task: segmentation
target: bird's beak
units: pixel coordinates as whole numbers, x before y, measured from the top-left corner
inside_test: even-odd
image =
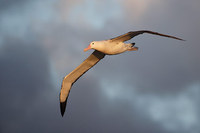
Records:
[[[91,48],[90,44],[88,47],[84,49],[84,53],[85,52],[91,49]]]

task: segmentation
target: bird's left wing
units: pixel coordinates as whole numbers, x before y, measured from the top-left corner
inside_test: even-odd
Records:
[[[127,41],[138,35],[145,33],[147,33],[161,36],[175,39],[184,41],[185,40],[176,37],[164,34],[163,34],[156,32],[145,30],[141,30],[139,31],[131,31],[127,33],[111,39],[111,41],[122,42]]]
[[[60,94],[60,105],[61,115],[63,116],[64,114],[67,102],[67,99],[71,88],[73,84],[74,83],[86,72],[91,68],[103,58],[104,58],[105,54],[100,52],[96,50],[85,60],[75,69],[65,77],[64,78],[63,80],[61,89]]]

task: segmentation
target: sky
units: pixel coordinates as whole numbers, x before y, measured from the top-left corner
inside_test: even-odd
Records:
[[[66,132],[75,133],[79,132],[86,133],[90,132],[101,133],[108,133],[112,132],[119,133],[123,132],[130,133],[136,132],[145,133],[200,133],[200,64],[199,60],[200,56],[200,35],[200,1],[198,0],[125,0],[42,0],[0,0],[0,109],[0,133],[23,133]],[[128,42],[135,42],[139,50],[125,53],[113,56],[107,56],[78,80],[73,86],[69,96],[67,108],[64,117],[61,118],[59,104],[59,94],[63,77],[65,76],[78,66],[81,62],[89,56],[93,51],[83,52],[83,49],[87,47],[91,41],[106,40],[128,32],[138,30],[150,30],[179,37],[187,41],[180,41],[148,34],[144,34],[136,37]]]

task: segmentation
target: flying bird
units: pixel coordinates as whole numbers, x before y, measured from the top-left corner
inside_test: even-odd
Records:
[[[61,114],[63,117],[66,107],[67,101],[72,85],[86,72],[96,64],[107,55],[113,55],[120,54],[127,51],[137,51],[138,49],[138,47],[134,47],[135,43],[124,43],[124,42],[129,40],[136,36],[141,34],[146,33],[157,35],[170,38],[184,41],[185,40],[176,37],[159,33],[151,31],[145,30],[142,30],[138,31],[132,31],[114,38],[108,40],[96,41],[91,42],[88,47],[83,50],[86,51],[92,49],[96,50],[85,60],[76,68],[64,78],[62,84],[60,94],[60,108]]]

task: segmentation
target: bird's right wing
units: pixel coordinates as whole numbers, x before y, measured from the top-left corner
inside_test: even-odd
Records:
[[[138,35],[145,33],[147,33],[161,36],[175,39],[184,41],[185,40],[176,37],[164,34],[163,34],[156,32],[145,30],[142,30],[138,31],[131,31],[122,35],[119,36],[111,39],[111,41],[122,42],[127,41]]]
[[[86,72],[91,68],[103,58],[104,58],[105,54],[100,52],[96,50],[84,61],[75,69],[65,77],[64,78],[62,84],[62,85],[60,93],[60,105],[61,115],[63,116],[64,114],[67,102],[67,99],[71,88],[73,84],[74,83]]]

